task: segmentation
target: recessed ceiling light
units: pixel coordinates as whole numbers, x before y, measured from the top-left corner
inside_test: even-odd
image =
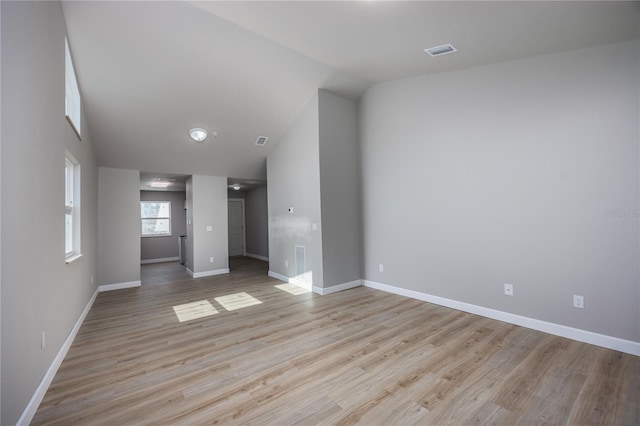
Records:
[[[455,47],[450,44],[446,44],[444,45],[438,46],[426,49],[424,51],[433,57],[447,54],[452,53],[458,51]]]
[[[236,183],[236,184],[233,185],[233,189],[237,191],[238,190],[240,190],[240,185]]]
[[[170,184],[170,182],[162,181],[152,181],[150,184],[151,187],[165,188],[169,186]]]
[[[264,136],[259,136],[255,143],[255,145],[260,146],[264,146],[266,143],[268,139],[268,137]]]
[[[201,142],[205,140],[207,138],[208,134],[206,130],[201,128],[194,128],[189,131],[189,133],[190,137],[197,142]]]

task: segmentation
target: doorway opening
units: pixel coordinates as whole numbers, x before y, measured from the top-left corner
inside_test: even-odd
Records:
[[[228,198],[228,249],[229,257],[240,256],[246,256],[245,208],[245,200],[241,198]]]
[[[164,173],[146,172],[140,172],[140,208],[141,238],[140,277],[143,285],[162,284],[188,278],[184,261],[186,248],[184,242],[187,234],[186,205],[186,180],[190,176]]]
[[[232,272],[236,269],[243,269],[251,263],[251,258],[257,261],[256,268],[268,268],[268,215],[267,182],[263,180],[254,180],[227,178],[228,198],[228,242],[229,268]]]

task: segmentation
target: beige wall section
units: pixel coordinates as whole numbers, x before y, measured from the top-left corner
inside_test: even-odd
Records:
[[[267,159],[268,202],[269,220],[269,266],[271,271],[287,277],[295,277],[295,245],[305,246],[306,264],[305,272],[311,275],[309,283],[322,287],[322,248],[320,201],[318,97],[316,93],[306,105],[291,126],[270,153]],[[318,225],[318,230],[311,230],[314,223]],[[288,213],[288,207],[293,207],[293,213]]]
[[[193,207],[192,218],[192,233],[193,255],[193,269],[189,269],[195,273],[206,273],[210,271],[228,271],[228,232],[227,217],[228,213],[227,192],[227,181],[225,177],[193,175],[191,179],[192,196],[191,201]],[[209,232],[206,227],[212,227]],[[209,261],[213,256],[213,262]]]
[[[378,84],[367,92],[361,102],[361,151],[365,279],[633,341],[640,341],[639,302],[639,132],[638,123],[639,47],[635,41],[536,57],[453,72]],[[572,294],[584,295],[585,309],[572,308]],[[513,283],[515,295],[509,298],[503,294],[503,283]],[[382,262],[385,272],[377,270]]]
[[[100,167],[99,174],[99,285],[105,285],[135,282],[140,280],[140,253],[141,249],[140,236],[140,195],[139,184],[140,180],[139,171]]]
[[[269,258],[268,223],[268,210],[267,187],[264,186],[247,191],[246,198],[246,214],[245,218],[246,226],[246,253]]]
[[[322,216],[323,284],[324,288],[361,279],[361,254],[359,169],[357,123],[357,113],[356,104],[351,100],[320,90],[319,95],[319,155]]]
[[[64,48],[65,26],[60,4],[56,2],[1,2],[1,93],[2,112],[1,133],[2,258],[1,356],[2,424],[15,424],[95,291],[97,283],[91,284],[91,277],[97,278],[97,170],[87,121],[83,120],[82,129],[83,140],[79,141],[64,116]],[[69,151],[81,164],[81,246],[83,256],[70,264],[65,265],[64,244],[64,163],[65,150]],[[40,348],[42,331],[46,333],[46,347]]]

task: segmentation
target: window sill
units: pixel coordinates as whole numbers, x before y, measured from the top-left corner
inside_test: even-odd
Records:
[[[81,258],[82,256],[82,254],[76,254],[66,258],[65,260],[65,264],[69,264]]]
[[[173,235],[171,234],[156,234],[152,235],[141,235],[142,238],[149,238],[166,237],[170,237]]]

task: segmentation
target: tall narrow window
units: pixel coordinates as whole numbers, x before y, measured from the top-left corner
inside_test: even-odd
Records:
[[[70,153],[66,153],[65,158],[65,257],[68,262],[81,256],[80,245],[80,166]]]
[[[65,37],[65,113],[68,120],[79,139],[81,137],[81,102],[79,89],[67,39]]]
[[[171,236],[171,202],[167,201],[141,201],[141,229],[143,237],[167,236]]]

